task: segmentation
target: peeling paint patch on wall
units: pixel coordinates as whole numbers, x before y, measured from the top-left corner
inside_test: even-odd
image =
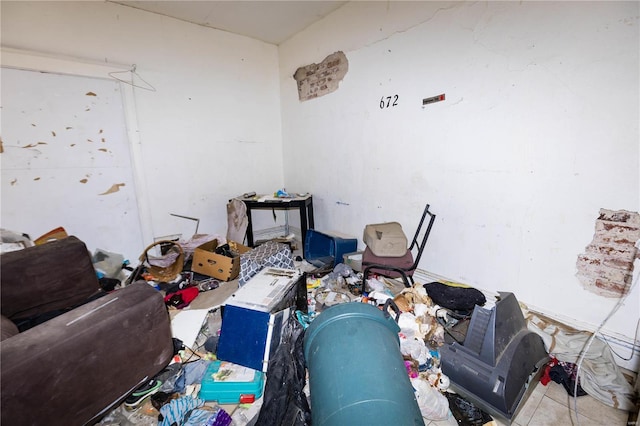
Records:
[[[577,277],[585,289],[605,297],[620,297],[629,291],[633,277],[633,262],[639,254],[635,244],[640,238],[640,214],[623,210],[616,211],[601,209],[595,225],[595,232],[592,242],[586,247],[585,252],[578,256],[577,265]]]
[[[125,187],[125,183],[116,183],[118,184],[113,184],[108,190],[104,192],[99,194],[100,195],[106,195],[114,193],[119,191],[121,187]]]
[[[304,101],[326,95],[338,89],[339,83],[344,77],[348,70],[348,61],[345,55],[341,50],[328,56],[319,64],[313,64],[298,68],[293,77],[297,81],[299,100]]]

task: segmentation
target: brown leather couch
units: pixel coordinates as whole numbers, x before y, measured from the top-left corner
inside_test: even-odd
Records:
[[[162,296],[146,283],[136,283],[102,296],[90,255],[84,243],[73,236],[64,239],[0,255],[0,312],[1,316],[0,369],[0,425],[79,425],[95,423],[138,387],[163,369],[173,356],[170,320]],[[20,333],[17,324],[23,328],[32,327]]]

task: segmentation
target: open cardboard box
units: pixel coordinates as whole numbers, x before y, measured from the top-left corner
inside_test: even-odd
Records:
[[[229,257],[214,253],[218,245],[218,239],[203,244],[197,247],[194,251],[191,270],[195,272],[215,278],[224,281],[228,281],[234,279],[239,275],[240,269],[240,255],[252,249],[239,243],[232,241],[228,241],[231,251],[237,256]]]

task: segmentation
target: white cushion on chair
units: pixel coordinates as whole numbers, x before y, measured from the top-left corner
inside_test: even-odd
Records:
[[[395,222],[386,222],[388,223],[370,224],[365,226],[363,241],[376,256],[383,257],[401,257],[406,254],[408,245],[408,240],[402,229],[401,223]]]

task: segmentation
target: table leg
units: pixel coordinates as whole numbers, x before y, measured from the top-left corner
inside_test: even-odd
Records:
[[[314,222],[313,203],[312,198],[310,198],[309,201],[307,208],[308,216],[308,225],[309,229],[315,229]]]
[[[303,259],[304,257],[304,247],[306,239],[307,228],[308,224],[307,217],[307,211],[305,203],[304,202],[300,205],[299,209],[300,211],[301,231],[302,245]]]
[[[247,214],[248,224],[246,233],[247,245],[249,247],[253,247],[253,229],[252,220],[251,209],[248,205],[247,207],[246,214]]]

